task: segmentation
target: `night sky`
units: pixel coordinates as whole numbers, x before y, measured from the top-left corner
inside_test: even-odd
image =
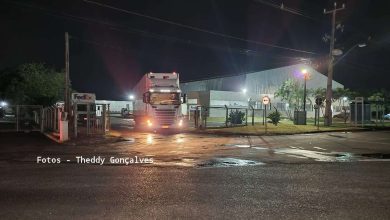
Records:
[[[186,81],[267,69],[299,63],[300,58],[311,58],[320,72],[326,73],[326,58],[329,51],[329,42],[323,42],[324,33],[330,34],[331,16],[323,14],[323,8],[332,9],[333,1],[294,0],[283,1],[285,7],[294,11],[294,13],[272,6],[283,2],[274,0],[214,0],[188,1],[182,0],[160,1],[134,1],[124,0],[112,1],[92,0],[88,3],[82,0],[68,1],[1,1],[0,14],[1,36],[0,69],[11,67],[27,62],[43,62],[59,70],[64,68],[64,32],[68,31],[71,36],[70,45],[70,74],[73,88],[80,92],[95,92],[98,99],[124,99],[141,76],[147,72],[180,72],[182,81]],[[336,33],[336,47],[346,51],[358,43],[367,43],[367,47],[354,49],[335,66],[335,79],[351,89],[368,90],[383,88],[390,90],[389,70],[390,34],[390,1],[384,0],[350,0],[337,3],[345,3],[347,8],[339,13],[337,21],[343,25]],[[159,18],[165,21],[160,21],[149,19],[143,15]],[[106,6],[127,10],[127,12],[111,9]],[[105,7],[96,5],[92,2],[105,3]],[[284,49],[264,45],[263,43],[285,48]]]

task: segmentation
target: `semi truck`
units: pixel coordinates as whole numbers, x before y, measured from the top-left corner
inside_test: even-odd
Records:
[[[169,73],[157,73],[151,72],[144,75],[136,85],[133,90],[135,100],[134,101],[134,112],[135,128],[144,128],[156,130],[159,129],[181,129],[186,125],[181,110],[182,106],[186,101],[186,95],[181,92],[179,84],[179,74],[175,72]]]

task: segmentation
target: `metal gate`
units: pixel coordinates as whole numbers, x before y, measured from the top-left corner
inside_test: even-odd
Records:
[[[72,126],[73,132],[72,130],[73,137],[77,137],[80,135],[104,134],[110,129],[109,108],[109,104],[82,103],[75,103],[73,106],[73,115]]]

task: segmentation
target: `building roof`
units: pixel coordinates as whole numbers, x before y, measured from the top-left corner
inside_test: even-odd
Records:
[[[310,77],[307,81],[307,88],[326,88],[327,77],[306,64],[297,64],[278,68],[260,71],[219,77],[214,77],[206,79],[181,83],[181,89],[186,92],[193,91],[207,91],[211,90],[232,91],[240,91],[245,88],[247,91],[257,93],[272,93],[283,84],[282,83],[291,78],[303,81],[303,76],[301,72],[304,68],[310,73]],[[343,85],[333,80],[333,88],[342,87]]]

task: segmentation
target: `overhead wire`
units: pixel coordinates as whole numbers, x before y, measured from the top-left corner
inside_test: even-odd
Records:
[[[320,20],[317,19],[304,13],[303,11],[296,9],[290,8],[286,6],[282,3],[283,4],[277,4],[269,1],[261,0],[254,0],[257,2],[274,8],[291,13],[292,14],[298,15],[309,19],[315,21],[319,22]]]
[[[266,57],[286,59],[295,59],[295,57],[289,56],[270,55],[260,54],[257,52],[252,50],[240,48],[229,48],[218,46],[205,44],[196,42],[191,40],[187,40],[175,37],[153,33],[148,31],[127,27],[120,25],[85,17],[77,16],[65,13],[59,13],[49,9],[28,4],[26,4],[15,1],[9,2],[10,3],[29,8],[33,9],[37,9],[43,11],[47,14],[51,16],[72,20],[78,22],[90,24],[95,24],[104,26],[108,26],[112,30],[113,30],[125,33],[137,34],[146,37],[162,40],[173,42],[178,42],[184,44],[201,47],[218,50],[224,51],[228,51],[233,50],[233,52],[248,56]],[[114,49],[120,50],[121,48],[104,43],[77,38],[77,40],[83,41],[87,43],[93,44],[97,46],[104,46],[109,48]]]
[[[101,7],[106,8],[124,13],[133,15],[156,21],[173,25],[183,28],[189,29],[195,31],[201,32],[216,36],[232,39],[240,41],[259,45],[271,47],[286,50],[303,53],[310,54],[317,54],[316,52],[292,48],[269,43],[251,40],[246,39],[239,37],[234,36],[212,31],[197,27],[164,19],[136,12],[125,9],[120,8],[110,5],[94,1],[88,0],[83,0],[84,2],[95,5]]]

